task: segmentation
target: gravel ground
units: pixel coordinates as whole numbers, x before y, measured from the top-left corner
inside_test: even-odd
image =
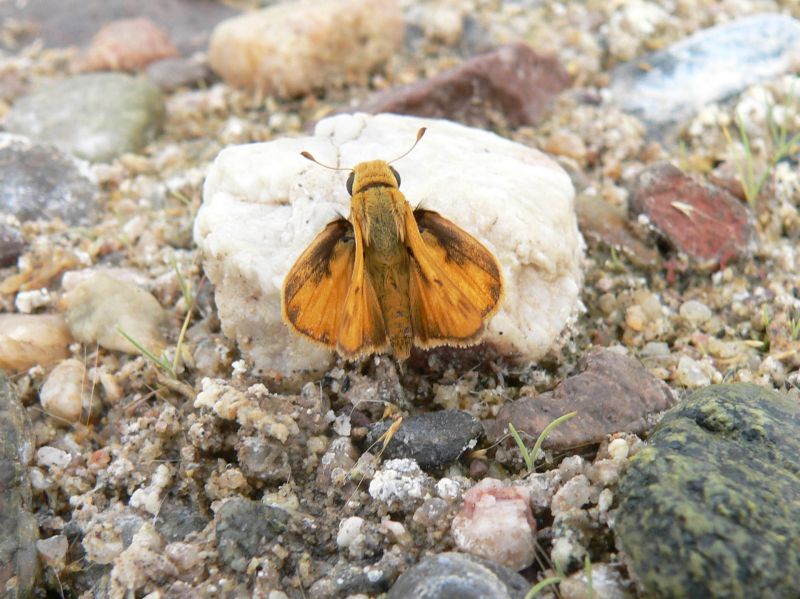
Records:
[[[711,101],[665,133],[608,98],[616,69],[719,23],[766,11],[800,16],[794,2],[505,2],[402,2],[405,42],[367,75],[289,98],[224,83],[207,69],[205,44],[162,83],[165,107],[157,134],[109,159],[37,158],[55,177],[48,188],[87,176],[94,184],[20,201],[42,201],[27,213],[11,205],[29,182],[3,192],[0,225],[0,315],[64,316],[63,320],[29,321],[0,321],[0,358],[30,423],[13,425],[31,438],[31,452],[2,459],[29,466],[15,478],[25,492],[3,500],[33,516],[39,528],[36,548],[42,568],[31,578],[34,596],[93,597],[400,597],[421,591],[394,581],[426,556],[457,550],[498,562],[497,586],[483,595],[521,597],[540,579],[559,577],[541,596],[588,597],[587,568],[597,597],[647,596],[614,535],[617,481],[662,411],[698,388],[721,383],[750,383],[785,392],[796,403],[800,386],[800,213],[797,143],[779,145],[800,131],[800,78],[789,69],[760,81],[747,78],[761,63],[742,63],[740,92]],[[587,243],[580,314],[545,359],[512,360],[485,347],[415,352],[404,366],[385,356],[337,364],[320,377],[254,371],[235,342],[223,335],[214,295],[191,234],[209,164],[225,146],[304,135],[323,116],[366,105],[373,94],[424,80],[502,44],[521,41],[557,59],[570,81],[526,124],[503,113],[487,115],[484,128],[549,154],[566,170],[575,186],[579,225]],[[596,419],[547,443],[530,475],[522,453],[498,425],[511,402],[554,392],[571,377],[583,376],[602,411],[611,411],[618,395],[599,393],[595,372],[619,372],[619,384],[653,388],[622,427]],[[54,44],[40,40],[20,12],[1,2],[3,52],[0,56],[0,118],[8,131],[21,98],[41,82],[71,78],[84,63],[87,38]],[[667,187],[713,182],[745,217],[735,230],[720,220],[676,231],[649,206],[641,172],[666,159],[681,169]],[[404,422],[445,410],[458,415],[410,430],[401,447],[383,451],[376,421],[403,416]],[[686,245],[686,238],[718,235],[735,242],[713,258]],[[216,5],[205,35],[222,16],[269,2]],[[679,216],[695,215],[699,205],[680,199]],[[613,357],[589,358],[591,348],[608,348]],[[417,575],[430,582],[438,570],[430,567]],[[581,398],[581,384],[561,394]],[[478,559],[453,568],[484,568]],[[170,34],[182,21],[160,23]],[[637,359],[620,367],[613,355]],[[530,449],[542,426],[525,438]],[[545,424],[568,409],[546,413]],[[133,342],[114,332],[135,331]],[[61,210],[66,197],[79,208]],[[592,359],[614,363],[598,370]]]

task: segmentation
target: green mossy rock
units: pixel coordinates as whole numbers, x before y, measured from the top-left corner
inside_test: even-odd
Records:
[[[676,598],[800,598],[800,413],[800,404],[775,392],[754,385],[732,384],[705,387],[666,415],[651,436],[649,445],[634,457],[619,489],[620,504],[615,531],[633,572],[648,596]]]

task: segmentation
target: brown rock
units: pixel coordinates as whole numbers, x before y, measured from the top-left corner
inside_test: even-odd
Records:
[[[589,243],[602,244],[617,250],[622,250],[634,264],[643,267],[654,267],[660,263],[660,255],[658,251],[635,236],[632,226],[624,211],[597,197],[591,197],[581,194],[576,199],[576,210],[580,230]]]
[[[364,80],[369,73],[383,64],[401,47],[404,34],[403,14],[396,0],[307,0],[303,2],[284,2],[262,10],[250,12],[224,21],[215,28],[211,38],[208,54],[211,68],[230,85],[285,97],[294,97],[316,90]]]
[[[494,125],[517,126],[536,123],[559,93],[570,85],[570,77],[555,57],[540,55],[525,43],[513,43],[475,57],[430,79],[380,92],[367,100],[357,111],[375,114],[385,112],[454,120],[468,125],[487,128]]]
[[[639,175],[631,191],[630,210],[635,215],[644,214],[659,233],[664,237],[678,250],[686,254],[702,268],[714,268],[746,254],[754,240],[755,230],[749,209],[727,191],[718,187],[700,184],[670,163],[658,163],[648,168]]]
[[[505,434],[509,422],[513,423],[516,429],[536,438],[549,423],[566,413],[577,411],[577,416],[557,426],[546,439],[544,447],[559,450],[598,443],[607,435],[618,432],[640,433],[650,428],[652,415],[671,407],[676,402],[669,388],[662,382],[652,376],[637,360],[603,348],[594,348],[581,359],[580,374],[569,377],[552,391],[530,397],[523,397],[503,407],[494,423],[488,427],[489,435],[499,438]]]
[[[103,26],[94,37],[81,66],[86,71],[110,70],[131,72],[140,70],[153,62],[178,55],[178,51],[171,42],[166,32],[150,20],[142,18],[116,20]]]

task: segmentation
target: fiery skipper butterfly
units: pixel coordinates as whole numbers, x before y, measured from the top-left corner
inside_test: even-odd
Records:
[[[389,350],[400,360],[408,359],[412,346],[431,348],[442,345],[465,346],[476,344],[485,324],[499,308],[503,292],[501,267],[494,255],[476,239],[438,213],[423,209],[413,210],[399,189],[400,175],[387,161],[375,160],[356,164],[347,181],[347,189],[352,197],[350,219],[342,218],[329,223],[291,267],[284,281],[282,291],[282,316],[290,328],[312,340],[335,349],[345,358],[352,359]],[[426,131],[419,129],[415,143],[400,159],[414,148]],[[303,156],[323,166],[306,151]]]

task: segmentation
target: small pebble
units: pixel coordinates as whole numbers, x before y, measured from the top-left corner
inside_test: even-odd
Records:
[[[579,474],[566,482],[556,493],[553,498],[551,505],[551,510],[554,515],[580,509],[589,502],[593,491],[589,480],[584,474]]]
[[[170,41],[167,33],[160,27],[148,19],[140,18],[122,19],[105,24],[94,37],[81,65],[83,70],[90,71],[110,70],[117,71],[137,71],[158,60],[178,56],[178,51]]]
[[[710,308],[702,302],[695,300],[689,300],[680,305],[679,314],[691,324],[694,325],[700,325],[708,321],[712,315]]]
[[[340,522],[338,533],[336,539],[337,546],[341,548],[348,548],[361,533],[364,522],[363,518],[354,516],[345,519]]]
[[[608,454],[614,459],[622,460],[627,459],[629,452],[629,447],[627,441],[622,438],[616,438],[611,441],[608,446]]]
[[[156,299],[149,293],[129,283],[114,279],[102,273],[98,273],[77,286],[64,297],[67,308],[67,321],[74,338],[89,345],[98,343],[104,348],[138,355],[141,351],[119,331],[124,332],[141,346],[158,356],[167,344],[160,329],[167,320],[166,314]]]
[[[86,369],[81,361],[74,359],[67,359],[58,364],[47,377],[39,392],[39,397],[42,408],[47,414],[53,417],[56,422],[61,421],[65,424],[76,422],[90,409],[90,401],[94,404],[92,411],[96,413],[100,407],[99,396],[91,397],[88,385]]]
[[[36,453],[36,462],[40,467],[47,468],[65,469],[71,462],[71,457],[69,453],[63,450],[49,446],[41,446]]]
[[[692,388],[705,386],[711,384],[711,378],[702,367],[700,363],[688,356],[682,355],[679,361],[676,373],[676,379],[678,383],[687,387]]]
[[[0,369],[11,370],[24,370],[36,365],[49,365],[69,355],[68,346],[73,340],[63,317],[58,314],[38,314],[34,315],[14,314],[0,314]]]
[[[395,421],[389,420],[381,421],[371,427],[365,441],[366,446],[374,448],[388,458],[407,458],[414,459],[424,471],[441,469],[458,459],[463,453],[476,445],[483,432],[483,427],[478,419],[467,412],[458,410],[441,410],[421,414],[405,418],[389,442],[385,447],[377,441]]]
[[[527,489],[523,487],[504,486],[498,479],[485,478],[465,493],[463,508],[452,520],[451,530],[456,546],[462,551],[496,561],[513,570],[522,570],[534,562],[536,551],[536,525],[529,503]]]

